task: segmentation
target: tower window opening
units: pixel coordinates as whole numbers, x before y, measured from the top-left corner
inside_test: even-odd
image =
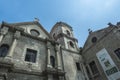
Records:
[[[74,45],[72,41],[69,42],[69,43],[72,48],[74,48]]]
[[[50,56],[50,60],[52,67],[55,67],[55,60],[54,56]]]
[[[66,31],[68,36],[70,36],[70,33],[67,29]]]

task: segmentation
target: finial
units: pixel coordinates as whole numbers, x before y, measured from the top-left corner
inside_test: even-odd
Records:
[[[92,31],[89,27],[88,32],[89,30],[89,34],[93,32]]]
[[[34,21],[35,21],[39,22],[39,18],[36,18],[35,16]]]
[[[110,21],[108,24],[109,26],[113,26],[113,25]]]

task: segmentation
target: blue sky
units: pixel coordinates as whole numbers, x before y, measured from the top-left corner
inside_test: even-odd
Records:
[[[56,22],[61,21],[65,22],[72,26],[73,28],[75,37],[77,38],[79,42],[79,46],[83,46],[85,41],[87,38],[88,34],[88,30],[89,28],[93,30],[94,31],[102,28],[107,27],[107,23],[110,22],[114,24],[115,24],[120,21],[120,4],[119,6],[120,0],[0,0],[0,22],[5,21],[10,23],[17,22],[29,21],[33,21],[35,16],[36,17],[39,18],[40,22],[49,33],[51,29]]]

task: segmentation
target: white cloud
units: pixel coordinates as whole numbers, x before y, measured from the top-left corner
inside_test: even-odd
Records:
[[[86,17],[93,18],[100,17],[104,15],[108,15],[106,14],[113,12],[117,4],[118,5],[117,1],[118,2],[120,1],[118,0],[74,0],[76,1],[71,1],[72,3],[72,8],[69,9],[72,9],[73,13],[73,14],[80,15],[79,19],[80,18],[86,18],[84,17],[88,18]]]

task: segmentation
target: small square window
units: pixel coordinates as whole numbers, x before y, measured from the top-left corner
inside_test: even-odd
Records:
[[[36,62],[36,58],[37,52],[36,50],[28,49],[27,48],[25,59],[25,61],[32,62],[36,63],[34,62]]]
[[[82,70],[80,69],[80,65],[77,61],[76,63],[76,66],[78,71]]]

